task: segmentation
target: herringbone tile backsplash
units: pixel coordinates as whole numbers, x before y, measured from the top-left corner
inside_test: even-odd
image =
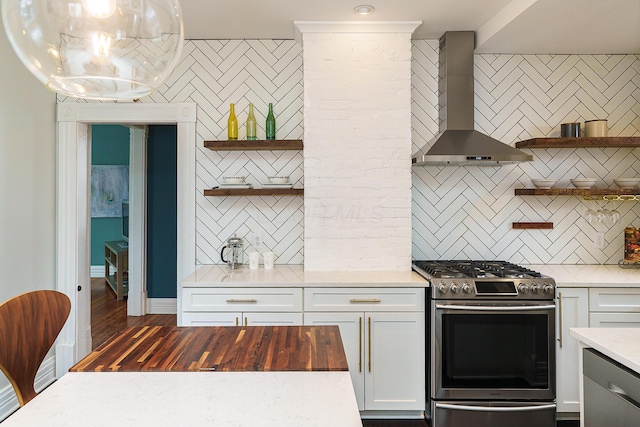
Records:
[[[419,259],[504,259],[517,263],[616,263],[623,256],[623,227],[630,225],[640,226],[640,209],[636,202],[608,203],[605,207],[619,210],[623,217],[620,223],[612,227],[590,225],[582,216],[586,210],[604,206],[603,202],[587,202],[577,197],[514,197],[514,188],[532,187],[531,178],[558,178],[557,186],[570,187],[570,178],[593,177],[598,179],[597,187],[614,187],[613,178],[640,176],[640,148],[581,148],[577,149],[534,149],[535,162],[497,167],[418,167],[413,169],[413,257]],[[559,136],[560,123],[603,118],[608,120],[609,136],[640,136],[640,56],[628,55],[495,55],[475,55],[475,128],[511,145],[519,140],[542,136]],[[412,119],[414,151],[427,144],[438,132],[437,97],[438,43],[434,41],[415,41],[413,46]],[[555,223],[553,230],[512,230],[512,221],[542,221]],[[595,232],[605,232],[605,250],[594,249],[593,241]]]
[[[640,148],[594,148],[586,149],[534,149],[535,162],[497,167],[419,167],[413,169],[413,258],[463,258],[504,259],[518,263],[616,263],[622,256],[622,229],[629,224],[640,226],[640,207],[635,201],[615,204],[623,220],[611,229],[589,225],[581,215],[589,208],[595,209],[598,204],[573,197],[515,197],[514,188],[531,187],[530,178],[557,177],[559,186],[570,186],[569,179],[581,176],[598,178],[598,187],[613,186],[612,178],[640,176]],[[229,104],[234,102],[240,125],[239,138],[243,138],[248,102],[254,102],[259,137],[263,136],[267,104],[273,101],[278,125],[277,138],[298,139],[303,135],[302,48],[292,40],[211,40],[186,42],[182,61],[169,82],[143,102],[194,102],[198,104],[196,175],[197,264],[220,263],[219,252],[224,241],[234,234],[245,237],[248,245],[253,231],[263,232],[265,247],[277,253],[277,263],[303,264],[303,197],[203,197],[204,189],[217,185],[223,175],[245,175],[256,185],[272,174],[290,175],[296,186],[302,186],[302,153],[289,151],[243,152],[215,152],[203,148],[203,140],[225,139]],[[517,141],[536,136],[558,136],[561,122],[608,118],[609,135],[640,136],[640,55],[489,55],[475,55],[475,128],[512,145]],[[438,41],[413,41],[412,84],[412,129],[413,151],[427,144],[438,132],[437,107]],[[513,221],[553,221],[553,230],[512,230]],[[593,249],[595,231],[605,232],[605,250]],[[85,102],[60,96],[58,102]]]

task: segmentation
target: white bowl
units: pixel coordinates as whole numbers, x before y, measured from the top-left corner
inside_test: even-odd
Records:
[[[244,176],[235,176],[231,177],[223,177],[222,179],[224,184],[244,184],[245,182],[246,177]]]
[[[272,177],[268,177],[269,183],[274,184],[287,184],[289,181],[289,176],[270,176]]]
[[[552,179],[531,179],[532,182],[535,187],[539,189],[550,189],[557,181],[558,180]]]
[[[570,180],[571,182],[574,186],[575,187],[579,189],[588,189],[593,187],[597,181],[597,179],[593,178],[583,178],[579,179],[572,179]]]
[[[632,188],[637,187],[640,183],[640,178],[616,178],[618,179],[614,179],[614,182],[618,187],[623,188]]]

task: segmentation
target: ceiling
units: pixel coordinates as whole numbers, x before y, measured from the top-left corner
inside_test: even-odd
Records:
[[[476,53],[563,54],[620,54],[625,53],[640,54],[640,0],[365,0],[235,0],[231,1],[209,0],[179,0],[183,10],[186,39],[294,39],[294,21],[423,21],[413,35],[413,39],[437,39],[446,31],[472,30],[476,32]],[[356,15],[353,8],[363,4],[375,6],[375,12],[367,16]]]

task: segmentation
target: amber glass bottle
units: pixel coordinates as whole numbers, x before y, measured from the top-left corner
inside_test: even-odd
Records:
[[[230,111],[228,121],[228,140],[238,140],[238,122],[235,113],[235,107],[232,102],[230,105]]]

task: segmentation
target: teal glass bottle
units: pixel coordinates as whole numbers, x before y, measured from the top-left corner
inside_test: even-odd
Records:
[[[266,120],[266,140],[276,140],[276,122],[275,117],[273,111],[273,104],[269,102],[269,107],[268,114]]]

